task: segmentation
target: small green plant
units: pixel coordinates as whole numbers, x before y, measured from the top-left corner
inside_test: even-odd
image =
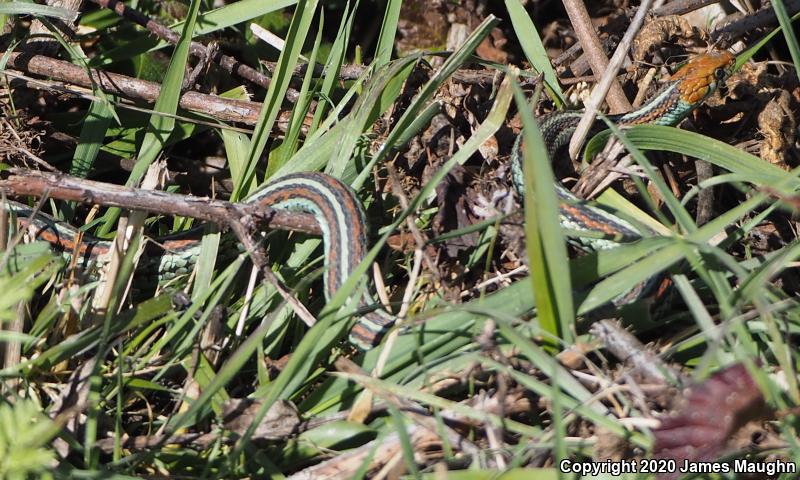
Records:
[[[48,446],[57,429],[56,425],[42,413],[40,406],[31,400],[21,400],[14,404],[7,403],[0,405],[0,479],[17,480],[32,478],[50,479],[54,477],[51,471],[56,465],[55,452]]]

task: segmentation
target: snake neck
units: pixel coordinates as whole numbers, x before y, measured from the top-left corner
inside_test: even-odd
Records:
[[[676,126],[717,89],[717,83],[714,79],[705,83],[701,95],[692,97],[686,93],[686,79],[679,78],[668,83],[649,101],[637,110],[624,114],[606,116],[609,120],[622,127],[643,124],[670,126]],[[538,118],[539,126],[550,160],[554,159],[559,150],[567,145],[572,137],[580,120],[584,114],[584,110],[574,110],[572,111],[559,111],[546,114]],[[522,168],[522,133],[517,138],[512,149],[512,178],[518,192],[522,197],[524,184]],[[602,119],[595,119],[590,129],[589,136],[593,135],[605,129],[606,125]]]
[[[607,116],[609,120],[622,127],[643,124],[676,126],[710,95],[714,92],[717,86],[717,77],[713,72],[720,63],[733,61],[731,56],[723,55],[719,60],[714,55],[698,59],[682,69],[644,105],[638,109],[626,114]],[[583,202],[558,183],[556,189],[560,202],[561,224],[574,230],[591,230],[630,240],[640,238],[647,233],[620,218]],[[549,159],[554,160],[559,150],[568,145],[585,111],[560,111],[547,114],[537,118]],[[523,168],[523,136],[519,134],[512,149],[512,180],[520,198],[524,198],[525,186]],[[612,248],[618,244],[618,240],[606,240],[590,239],[589,249],[599,249]],[[596,119],[591,126],[589,134],[593,135],[605,129],[607,125],[602,119]]]
[[[649,124],[669,126],[675,126],[690,114],[700,103],[689,103],[682,98],[678,82],[671,82],[663,87],[651,100],[637,110],[625,114],[611,115],[606,116],[610,121],[620,126],[630,126],[642,124]],[[550,158],[554,157],[558,150],[568,144],[581,118],[584,114],[584,110],[553,112],[539,117],[539,124]],[[590,134],[596,134],[607,126],[604,121],[596,118],[590,129]],[[706,96],[710,95],[717,86],[712,85]]]
[[[689,103],[683,98],[679,82],[671,82],[663,87],[652,99],[640,108],[627,114],[608,116],[612,121],[620,126],[628,126],[644,124],[650,124],[668,126],[675,126],[685,118],[709,95],[716,89],[716,83],[710,85],[706,94],[699,102]]]

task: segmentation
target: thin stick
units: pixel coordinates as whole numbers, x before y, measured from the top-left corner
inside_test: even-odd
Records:
[[[0,70],[2,74],[13,79],[11,83],[12,88],[20,85],[31,89],[48,91],[48,92],[68,95],[92,101],[105,101],[99,96],[93,95],[88,88],[77,86],[70,86],[66,83],[54,80],[45,80],[37,79],[14,70]],[[206,121],[182,115],[159,112],[149,108],[136,106],[133,100],[121,98],[113,103],[114,107],[170,118],[180,121],[215,128],[239,132],[252,135],[253,129],[240,128],[224,123],[213,121]],[[286,122],[279,121],[276,125],[276,130],[284,132]],[[42,166],[52,171],[59,171],[52,166],[46,167]],[[306,133],[301,127],[301,133]],[[22,151],[19,153],[28,154]]]
[[[0,179],[0,191],[8,195],[22,195],[41,196],[47,193],[48,197],[98,205],[120,207],[126,209],[197,218],[230,227],[266,280],[271,283],[305,323],[312,325],[317,321],[307,310],[279,281],[269,267],[266,255],[253,239],[248,228],[252,218],[263,227],[306,232],[319,235],[322,231],[313,216],[307,214],[286,212],[251,203],[236,203],[151,190],[133,188],[86,180],[66,175],[15,169],[10,169],[5,179]]]
[[[44,56],[16,52],[9,55],[7,66],[23,72],[39,75],[89,88],[97,86],[104,92],[132,99],[144,100],[149,103],[155,103],[161,88],[159,84],[96,69],[86,69],[68,62]],[[262,103],[229,99],[190,91],[181,95],[179,106],[186,110],[207,114],[221,121],[238,122],[250,125],[256,125],[262,107]]]
[[[618,322],[610,320],[602,320],[594,323],[590,329],[590,333],[599,338],[610,352],[620,360],[626,363],[649,381],[655,383],[670,383],[676,380],[686,381],[680,372],[670,367],[657,355],[649,350],[635,337],[621,326]]]
[[[598,109],[612,85],[616,80],[616,73],[622,64],[635,36],[641,27],[653,0],[643,0],[625,34],[616,49],[601,80],[593,91],[584,113],[569,144],[569,151],[571,159],[576,159],[594,121]]]
[[[674,0],[663,6],[654,9],[652,13],[656,16],[681,15],[691,12],[712,4],[719,3],[720,0]]]
[[[579,41],[588,57],[593,73],[597,76],[610,72],[609,61],[605,54],[602,44],[598,37],[584,4],[583,0],[563,0],[563,3]],[[611,75],[611,80],[615,80],[604,88],[608,95],[608,103],[613,113],[629,111],[631,107],[621,86],[615,79],[615,75]],[[618,67],[612,71],[617,72]]]
[[[127,209],[148,211],[168,215],[190,217],[213,222],[222,226],[230,226],[232,219],[238,220],[248,216],[255,219],[265,228],[298,231],[319,235],[321,230],[312,215],[286,212],[250,203],[236,203],[200,197],[126,187],[82,179],[68,175],[33,171],[22,169],[11,169],[0,174],[0,190],[7,195],[40,197],[46,194],[53,198]]]
[[[190,53],[200,59],[208,58],[210,54],[212,60],[225,70],[242,78],[265,88],[270,85],[270,78],[236,59],[222,53],[218,50],[214,50],[198,42],[193,41],[190,45]],[[158,38],[174,45],[179,41],[180,35],[157,21],[136,10],[131,8],[116,0],[90,0],[103,8],[109,8],[120,16],[145,28]],[[300,95],[297,90],[289,88],[287,92],[287,100],[294,103],[298,100]]]
[[[722,42],[724,46],[729,43],[734,39],[752,32],[756,29],[766,27],[777,25],[777,18],[773,7],[769,6],[761,9],[752,15],[744,16],[734,15],[730,16],[731,20],[711,33],[711,38],[713,43]],[[790,0],[784,1],[784,5],[789,15],[793,15],[800,10],[800,0]]]

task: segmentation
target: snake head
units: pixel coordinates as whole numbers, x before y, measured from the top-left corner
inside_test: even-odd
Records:
[[[670,80],[678,83],[678,87],[682,100],[692,105],[698,104],[708,97],[729,74],[735,59],[734,55],[726,51],[720,51],[699,55],[693,58],[671,76]]]

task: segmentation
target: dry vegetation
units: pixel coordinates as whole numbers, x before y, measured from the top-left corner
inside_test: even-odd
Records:
[[[561,478],[562,459],[598,467],[657,458],[658,479],[680,478],[669,462],[748,460],[750,466],[790,466],[800,454],[795,414],[800,401],[794,334],[800,331],[798,263],[800,50],[793,25],[800,2],[672,0],[667,2],[506,0],[420,1],[154,1],[0,2],[0,110],[0,192],[74,228],[60,230],[62,251],[28,237],[2,210],[0,297],[2,397],[0,401],[0,478],[472,478]],[[715,48],[737,54],[737,68],[723,86],[677,128],[638,126],[624,132],[625,148],[611,149],[591,140],[583,164],[562,151],[551,160],[555,176],[583,197],[653,230],[649,238],[603,250],[586,249],[570,230],[553,229],[559,211],[538,201],[535,215],[524,210],[512,186],[509,157],[534,100],[534,115],[581,106],[604,74],[641,3],[651,5],[602,108],[613,113],[639,108],[686,58]],[[323,254],[315,235],[321,229],[309,215],[279,214],[261,222],[247,202],[248,195],[270,179],[299,171],[326,171],[352,186],[366,207],[375,263],[361,266],[381,298],[404,318],[377,347],[361,353],[345,340],[357,317],[338,307],[360,287],[353,282],[328,303],[322,294]],[[172,235],[197,240],[199,258],[173,279],[153,283],[151,260]],[[109,265],[90,265],[79,244],[122,235],[134,231],[121,255]],[[570,265],[532,264],[536,242],[557,246]],[[627,306],[611,302],[648,279],[659,286]],[[725,472],[713,478],[746,478]]]

